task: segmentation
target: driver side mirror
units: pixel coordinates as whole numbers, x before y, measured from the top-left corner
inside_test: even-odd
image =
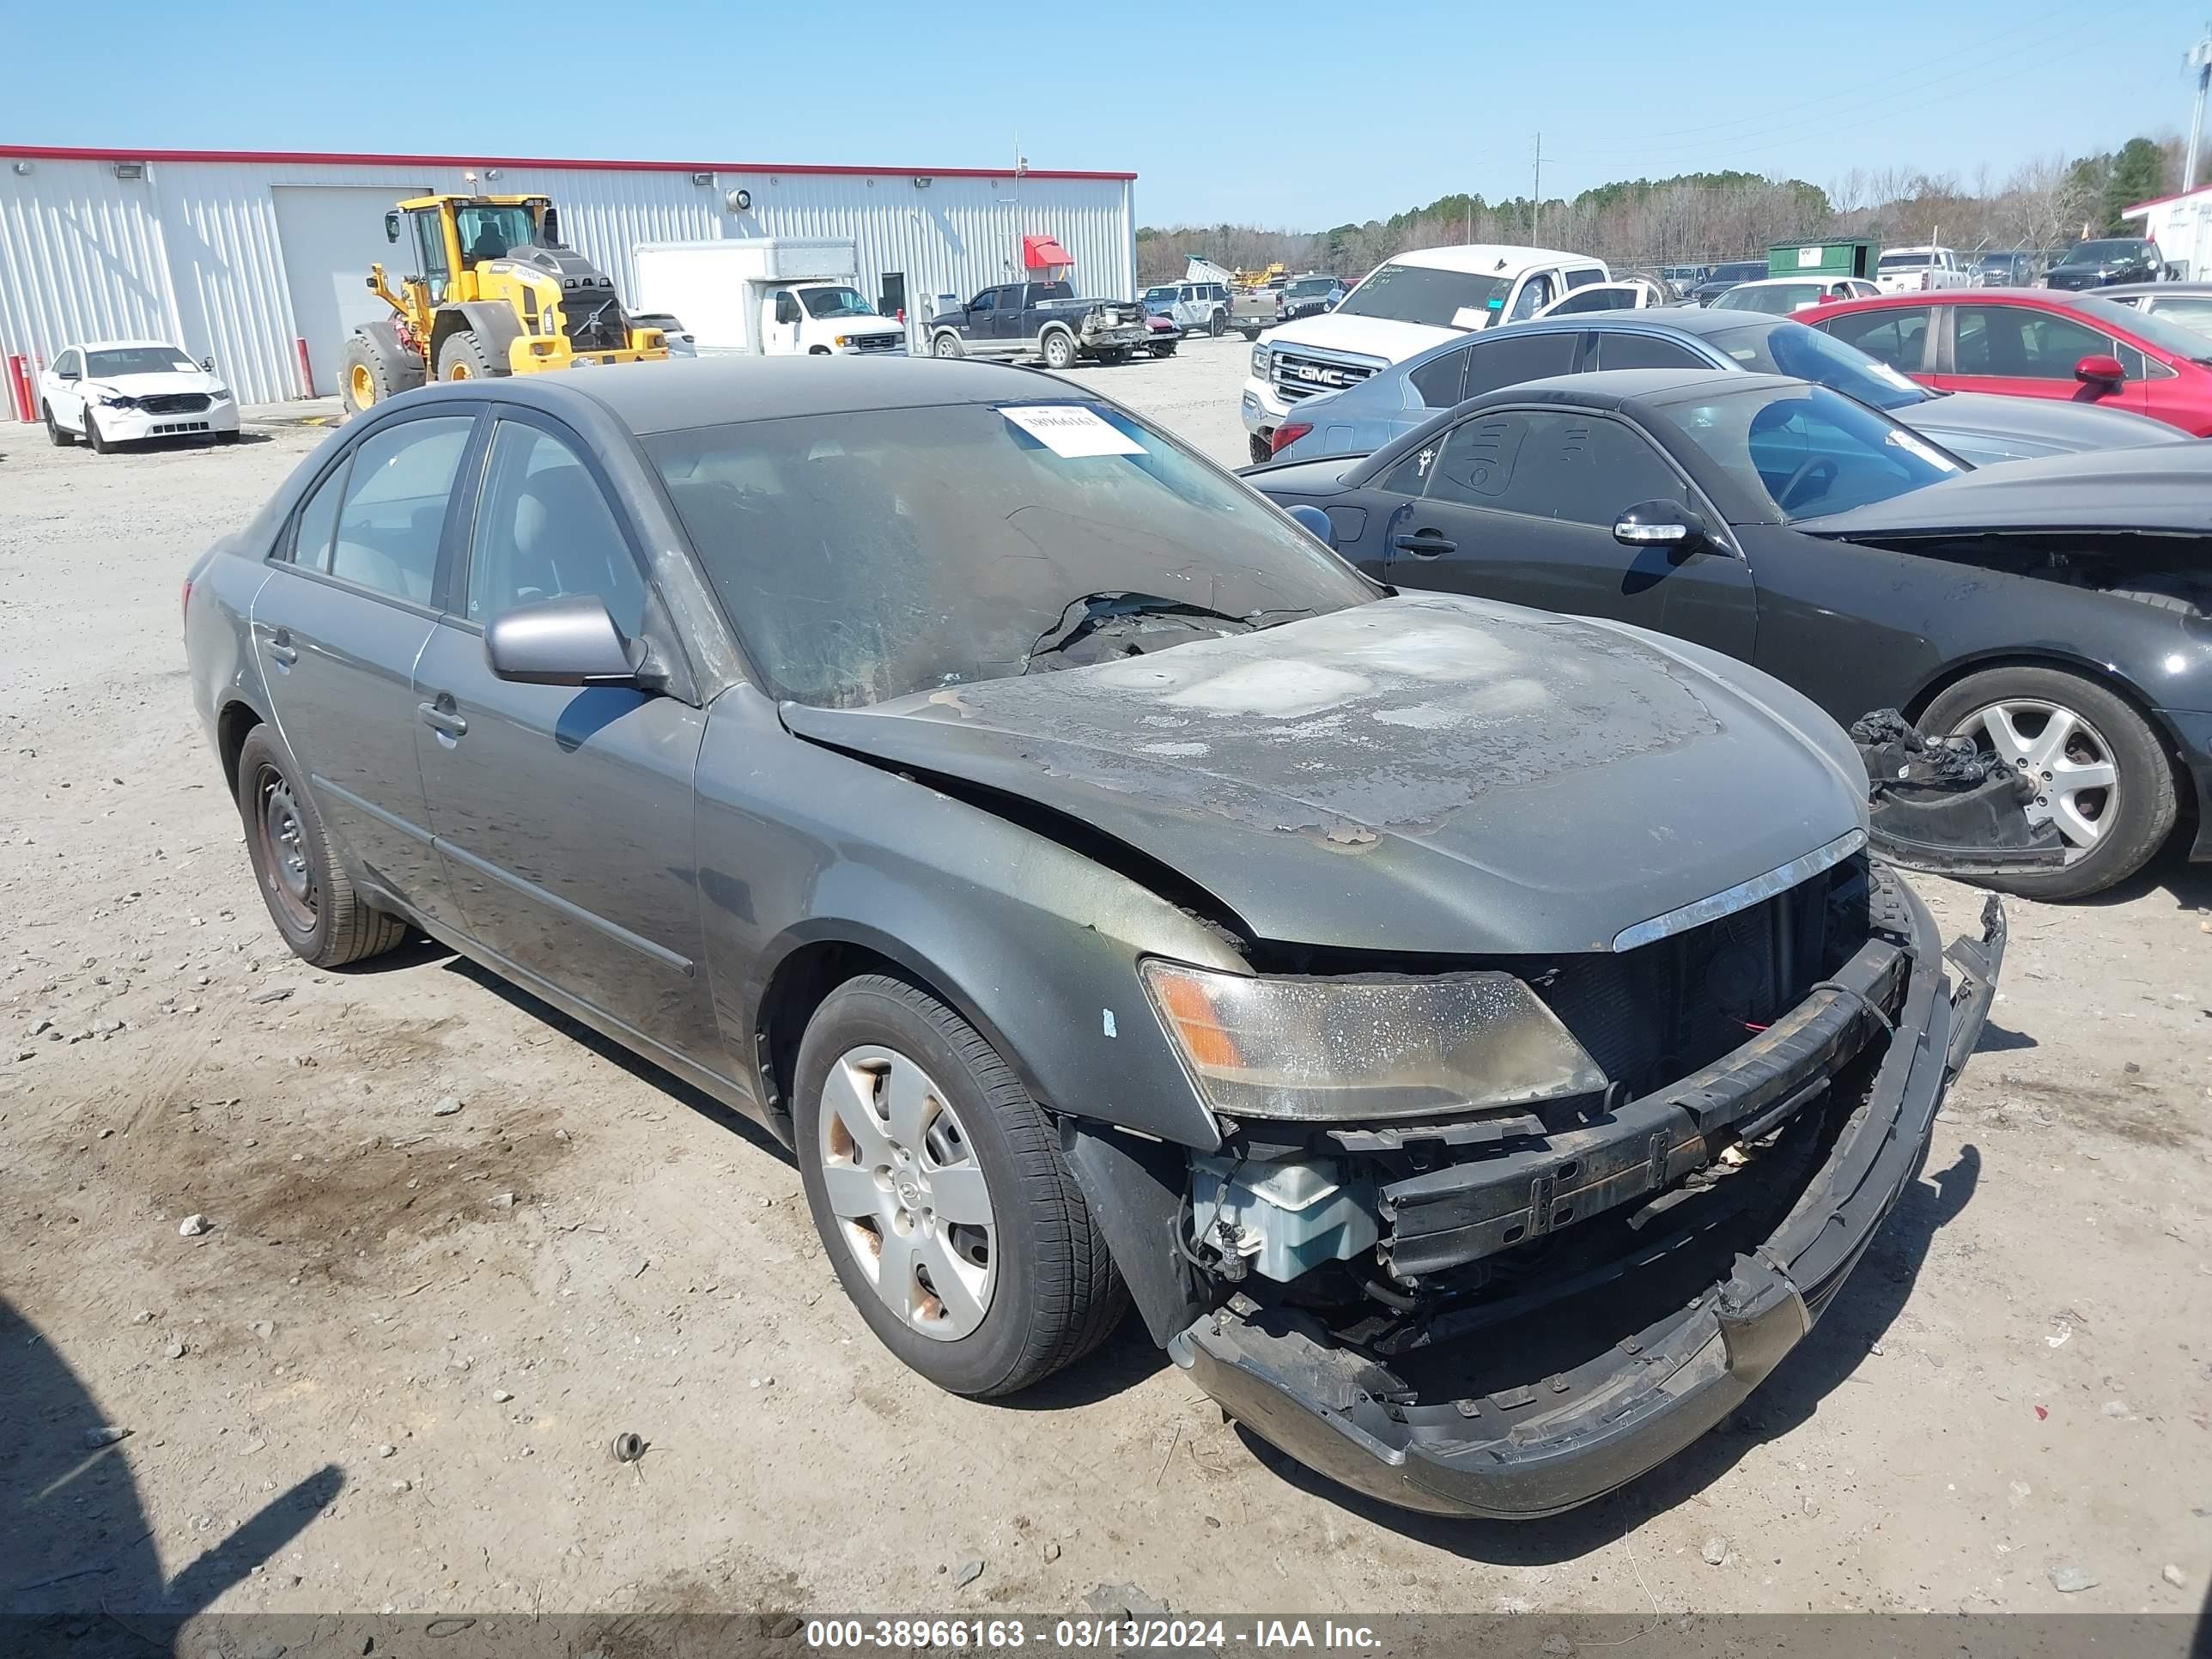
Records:
[[[1621,514],[1613,528],[1616,541],[1629,547],[1660,546],[1679,554],[1712,545],[1712,534],[1699,512],[1684,502],[1656,498],[1631,507]]]
[[[215,371],[215,365],[212,356],[203,357],[200,361],[200,367],[204,372],[212,374]]]
[[[1286,514],[1325,545],[1333,546],[1333,526],[1323,509],[1307,504],[1302,503],[1290,507]]]
[[[385,232],[388,243],[398,244],[400,235],[400,215],[396,210],[386,212],[384,217]]]
[[[2110,389],[2121,386],[2126,379],[2124,368],[2116,357],[2102,354],[2093,354],[2079,359],[2075,372],[2075,378],[2085,385]]]
[[[501,679],[524,684],[573,686],[638,684],[647,655],[642,641],[624,639],[601,599],[592,594],[556,598],[510,610],[493,618],[484,633],[486,658],[494,674]]]

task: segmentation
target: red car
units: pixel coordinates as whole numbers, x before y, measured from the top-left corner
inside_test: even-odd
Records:
[[[1822,330],[1935,389],[2071,399],[2145,414],[2198,436],[2212,435],[2212,338],[2089,293],[2027,289],[1984,289],[1912,293],[1826,304],[1795,313],[1795,320]]]

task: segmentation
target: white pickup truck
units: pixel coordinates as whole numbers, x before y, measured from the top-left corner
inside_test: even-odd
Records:
[[[1932,245],[1892,248],[1880,254],[1874,281],[1883,294],[1909,293],[1972,286],[1974,275],[1951,248]]]
[[[1305,398],[1342,390],[1455,335],[1534,318],[1579,289],[1611,282],[1603,261],[1559,250],[1501,245],[1467,245],[1407,252],[1387,260],[1360,282],[1332,311],[1275,326],[1254,346],[1250,375],[1243,389],[1240,410],[1255,464],[1269,459],[1271,434]]]

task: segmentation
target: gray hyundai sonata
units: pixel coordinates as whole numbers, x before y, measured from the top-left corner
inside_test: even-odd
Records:
[[[1357,574],[1290,517],[1149,422],[1052,376],[977,363],[690,362],[434,386],[346,426],[191,572],[185,605],[192,693],[235,798],[272,924],[301,957],[337,968],[424,933],[767,1125],[792,1150],[823,1242],[859,1313],[897,1358],[950,1391],[1002,1396],[1082,1358],[1134,1304],[1154,1341],[1249,1429],[1348,1486],[1421,1510],[1518,1517],[1565,1509],[1633,1479],[1715,1424],[1806,1334],[1921,1164],[1936,1109],[1982,1029],[2003,945],[2002,913],[1945,954],[1923,903],[1867,850],[1867,778],[1851,743],[1808,701],[1745,665],[1632,628],[1449,596],[1398,594]]]

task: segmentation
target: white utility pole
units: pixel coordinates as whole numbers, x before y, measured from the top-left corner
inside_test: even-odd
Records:
[[[1541,196],[1540,179],[1542,160],[1540,131],[1535,134],[1531,228],[1531,244],[1540,246],[1539,229],[1540,220]]]
[[[2206,32],[2185,55],[2185,64],[2197,72],[2197,90],[2184,167],[2182,190],[2185,192],[2195,187],[2198,151],[2202,137],[2208,88],[2212,87],[2212,24],[2208,24]]]

